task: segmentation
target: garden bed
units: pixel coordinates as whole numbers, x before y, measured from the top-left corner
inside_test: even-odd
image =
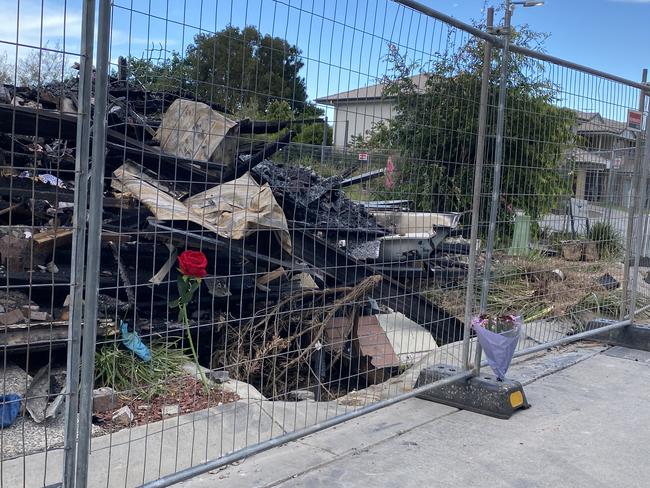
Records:
[[[233,392],[224,390],[219,386],[214,385],[206,392],[200,380],[187,376],[173,378],[165,383],[164,392],[153,396],[147,399],[139,397],[132,398],[120,397],[116,410],[126,406],[130,409],[134,419],[128,425],[113,419],[114,411],[95,414],[95,422],[106,432],[114,432],[129,426],[141,425],[159,421],[168,418],[226,404],[239,400],[239,396]],[[174,415],[174,407],[177,407]]]

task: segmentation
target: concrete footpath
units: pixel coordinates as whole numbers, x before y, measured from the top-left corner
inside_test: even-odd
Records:
[[[372,487],[545,487],[650,487],[650,353],[615,347],[583,349],[558,355],[552,364],[547,357],[514,365],[511,376],[527,384],[525,391],[533,408],[519,412],[507,422],[415,399],[410,400],[245,460],[233,466],[197,477],[181,485],[192,487]]]

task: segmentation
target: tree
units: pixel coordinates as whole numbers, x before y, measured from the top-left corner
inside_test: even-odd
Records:
[[[300,49],[281,38],[262,34],[253,26],[242,28],[230,26],[214,34],[198,34],[183,56],[179,53],[173,53],[165,60],[129,58],[130,75],[138,79],[151,89],[174,90],[183,89],[191,91],[201,99],[222,105],[232,112],[238,112],[246,107],[254,106],[265,108],[274,100],[286,101],[292,111],[300,111],[305,107],[307,98],[305,80],[298,74],[304,65]]]
[[[291,120],[294,115],[291,108],[289,104],[286,100],[274,100],[269,103],[265,113],[265,119],[271,121],[284,121]]]
[[[60,50],[58,41],[51,50],[46,43],[46,49],[30,49],[27,55],[21,58],[18,63],[17,76],[17,84],[21,86],[39,87],[55,81],[62,81],[69,76],[69,68],[65,62],[64,55]]]
[[[42,86],[55,81],[62,81],[70,76],[70,67],[65,62],[64,54],[60,50],[59,45],[57,42],[52,49],[49,49],[47,43],[44,49],[30,49],[28,53],[19,59],[17,65],[17,70],[13,63],[9,63],[7,52],[0,54],[0,83],[13,84],[35,88]]]
[[[322,123],[313,123],[304,125],[293,140],[298,143],[316,145],[323,145],[324,128]],[[333,135],[333,128],[329,126],[327,128],[326,145],[332,145]]]
[[[147,89],[151,91],[173,92],[185,88],[185,80],[187,76],[185,63],[179,54],[175,52],[171,52],[168,58],[161,48],[153,48],[148,52],[149,58],[138,58],[131,56],[127,58],[128,75],[131,79],[136,80],[140,83]]]
[[[471,209],[479,109],[483,43],[473,38],[453,56],[447,56],[433,63],[423,91],[417,88],[411,77],[419,67],[408,62],[395,46],[389,46],[389,59],[392,65],[392,74],[384,79],[386,96],[394,97],[398,115],[393,119],[377,125],[364,137],[354,140],[357,145],[397,150],[401,156],[393,198],[401,197],[414,200],[419,211],[466,211]],[[558,106],[558,88],[543,77],[543,67],[530,59],[514,55],[509,65],[507,106],[499,222],[506,227],[511,222],[513,209],[521,209],[534,218],[548,211],[568,188],[560,170],[566,160],[566,150],[574,140],[573,128],[575,120],[573,112]],[[495,49],[496,60],[490,78],[491,101],[487,119],[487,138],[482,195],[489,195],[492,190],[494,142],[499,73],[499,54]],[[530,45],[543,37],[524,28],[514,36],[520,45]],[[482,198],[482,220],[485,221],[489,205],[489,198]],[[527,73],[536,73],[534,78]]]
[[[8,61],[8,57],[6,52],[0,54],[0,84],[11,84],[14,78],[14,68]]]

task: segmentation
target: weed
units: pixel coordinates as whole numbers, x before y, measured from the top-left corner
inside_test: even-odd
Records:
[[[164,343],[154,344],[150,347],[152,355],[151,361],[146,363],[130,351],[122,347],[117,342],[101,346],[97,352],[95,362],[95,377],[97,386],[107,386],[113,388],[116,392],[130,394],[146,399],[165,391],[165,381],[183,374],[182,366],[190,360],[183,350],[175,348],[173,344]]]
[[[599,254],[602,258],[615,258],[619,256],[622,250],[622,240],[620,235],[610,223],[600,222],[592,225],[587,234],[587,239],[596,243]]]

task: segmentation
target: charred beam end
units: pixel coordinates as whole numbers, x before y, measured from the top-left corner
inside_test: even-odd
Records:
[[[236,177],[240,176],[271,156],[284,147],[289,144],[292,138],[296,134],[292,131],[289,132],[277,140],[264,145],[263,149],[252,155],[246,162],[239,165],[236,171]]]

